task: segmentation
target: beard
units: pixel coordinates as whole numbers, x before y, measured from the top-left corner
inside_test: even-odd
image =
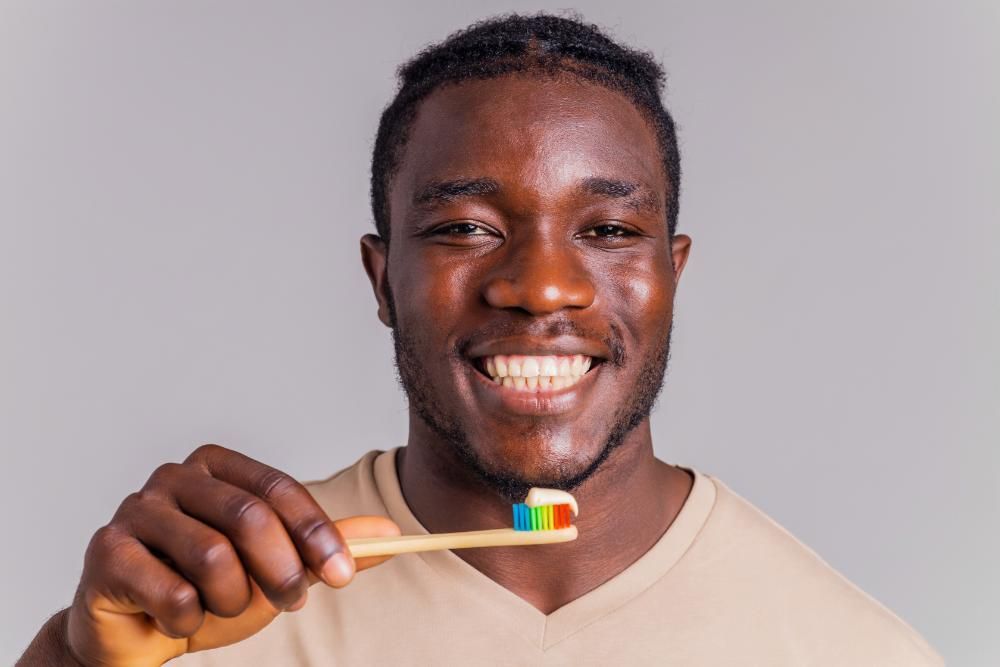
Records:
[[[599,453],[584,469],[576,472],[568,471],[549,478],[534,479],[518,474],[516,470],[503,469],[488,465],[473,446],[461,423],[436,396],[430,383],[418,346],[418,339],[399,326],[391,290],[387,294],[398,381],[406,394],[411,409],[473,475],[511,503],[521,502],[532,486],[572,491],[594,475],[622,443],[630,432],[650,416],[662,388],[669,361],[672,320],[668,325],[664,336],[657,343],[648,358],[640,362],[641,370],[631,391],[625,393],[626,400],[616,411]],[[613,337],[607,341],[613,357],[604,363],[622,368],[625,364],[625,353],[616,329],[612,328]]]

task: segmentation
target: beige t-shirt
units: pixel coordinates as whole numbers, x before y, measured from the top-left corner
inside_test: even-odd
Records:
[[[909,626],[849,582],[769,518],[713,478],[694,471],[693,489],[672,525],[648,552],[616,577],[547,616],[479,572],[449,551],[402,555],[361,574],[343,590],[313,585],[307,606],[297,612],[283,614],[259,634],[233,646],[187,655],[170,662],[170,667],[382,665],[866,665],[915,667],[944,664],[939,655]],[[352,467],[308,487],[331,517],[379,513],[391,517],[406,534],[427,533],[407,507],[399,487],[394,451],[368,453]]]

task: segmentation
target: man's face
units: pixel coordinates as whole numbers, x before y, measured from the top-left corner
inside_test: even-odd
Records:
[[[525,485],[573,486],[592,472],[614,446],[648,416],[666,367],[675,283],[687,257],[689,238],[668,235],[665,213],[667,185],[653,128],[624,96],[575,78],[542,78],[520,75],[439,88],[421,103],[390,191],[391,235],[388,250],[374,236],[363,239],[363,255],[380,303],[380,317],[393,328],[400,374],[413,410],[445,446],[450,447],[503,492],[517,495]]]

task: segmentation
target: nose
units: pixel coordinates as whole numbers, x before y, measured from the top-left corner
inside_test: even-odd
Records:
[[[539,240],[526,240],[508,249],[486,280],[483,287],[484,300],[492,307],[502,309],[518,309],[533,315],[545,315],[567,308],[586,308],[593,304],[596,292],[593,281],[580,260],[577,249],[570,244],[566,245]]]

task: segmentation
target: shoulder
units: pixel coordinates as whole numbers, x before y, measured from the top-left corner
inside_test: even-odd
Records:
[[[394,451],[384,452],[378,449],[368,452],[353,464],[322,479],[302,482],[307,489],[330,516],[337,517],[361,514],[385,514],[385,509],[375,478],[375,461],[381,456],[394,456]]]
[[[711,554],[713,561],[725,571],[738,591],[757,597],[752,604],[764,613],[762,619],[769,619],[807,644],[826,645],[825,650],[841,655],[841,663],[895,665],[941,665],[944,661],[917,632],[888,609],[851,582],[776,522],[714,477],[709,477],[717,490],[715,505],[698,541],[700,548]]]

